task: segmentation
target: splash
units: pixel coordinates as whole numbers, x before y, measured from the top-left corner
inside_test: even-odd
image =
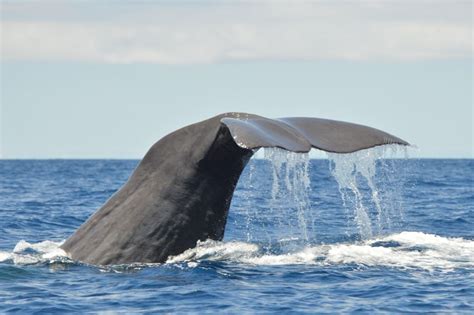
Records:
[[[12,252],[6,252],[0,251],[0,262],[8,262],[10,261],[18,265],[25,265],[41,263],[45,262],[49,262],[57,260],[69,259],[68,254],[59,247],[63,242],[44,241],[37,243],[31,243],[21,240],[16,245]]]
[[[331,173],[338,183],[340,194],[345,208],[353,210],[354,219],[360,235],[361,239],[368,239],[375,235],[379,235],[385,230],[390,230],[392,226],[392,221],[397,218],[403,218],[402,209],[400,201],[400,185],[394,184],[393,175],[393,167],[384,158],[389,151],[392,155],[398,154],[399,146],[382,146],[364,150],[348,154],[343,154],[327,153],[330,163],[330,169]],[[377,164],[382,167],[377,168],[382,173],[380,176],[383,181],[382,189],[378,188],[375,181],[376,169]]]
[[[283,254],[270,254],[255,244],[251,244],[243,242],[219,242],[210,240],[198,243],[197,247],[188,250],[178,256],[170,257],[166,263],[171,264],[187,263],[189,267],[197,267],[201,261],[221,261],[254,265],[317,265],[321,266],[344,265],[350,265],[374,267],[386,267],[404,269],[420,269],[430,271],[438,270],[443,271],[448,271],[459,268],[474,268],[474,241],[461,238],[451,238],[418,232],[405,232],[355,243],[342,243],[327,245],[308,246],[297,251]]]
[[[218,261],[251,265],[305,265],[330,266],[351,265],[369,267],[386,267],[402,269],[420,269],[430,271],[450,271],[461,268],[474,270],[474,240],[446,237],[420,232],[411,232],[403,232],[354,243],[339,243],[324,245],[306,246],[295,251],[278,254],[270,253],[259,245],[252,243],[235,241],[223,242],[209,240],[202,242],[198,242],[197,246],[167,260],[166,264],[185,264],[189,267],[198,267],[201,262]],[[37,243],[29,243],[21,240],[11,252],[0,252],[0,263],[13,263],[17,265],[25,265],[58,262],[63,263],[69,263],[73,261],[59,248],[62,242],[45,241]],[[110,266],[99,266],[100,271],[122,272],[142,269],[148,267],[158,267],[163,264],[139,263]]]

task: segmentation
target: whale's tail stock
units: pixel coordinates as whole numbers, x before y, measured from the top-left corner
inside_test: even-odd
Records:
[[[228,211],[234,190],[240,175],[248,161],[256,150],[263,147],[276,147],[295,152],[307,152],[313,148],[335,153],[347,153],[387,144],[409,145],[407,142],[380,130],[356,124],[324,119],[300,117],[275,119],[244,113],[226,113],[180,129],[164,137],[152,146],[124,186],[118,191],[61,246],[74,259],[94,264],[110,264],[140,262],[164,262],[171,255],[175,255],[195,246],[198,240],[212,239],[220,241],[223,237]]]

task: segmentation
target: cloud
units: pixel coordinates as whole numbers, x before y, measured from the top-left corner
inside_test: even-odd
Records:
[[[141,2],[135,5],[122,2],[115,4],[96,4],[92,2],[4,3],[2,10],[2,33],[1,48],[3,61],[21,60],[46,61],[84,61],[110,63],[150,63],[173,64],[207,63],[248,60],[371,60],[394,61],[465,58],[472,58],[472,4],[468,2],[360,2],[306,2],[238,1],[234,2],[191,2],[179,5],[167,2]]]

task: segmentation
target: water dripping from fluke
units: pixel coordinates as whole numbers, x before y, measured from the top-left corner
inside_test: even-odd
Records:
[[[361,239],[367,239],[392,231],[393,226],[401,223],[403,216],[401,197],[401,182],[394,178],[393,164],[387,162],[386,155],[395,156],[399,154],[399,149],[404,150],[405,159],[407,155],[406,148],[400,148],[396,145],[389,145],[372,148],[346,154],[327,153],[331,174],[337,182],[344,207],[351,211]]]
[[[312,216],[311,205],[309,196],[310,184],[309,165],[310,161],[308,153],[297,153],[275,148],[264,148],[264,159],[270,162],[272,171],[272,186],[270,207],[273,214],[276,214],[279,225],[287,229],[290,235],[286,235],[280,239],[282,242],[298,239],[307,244],[314,233],[314,221]]]
[[[264,159],[258,164],[251,163],[243,186],[244,220],[242,224],[247,242],[257,241],[270,250],[276,245],[280,251],[296,250],[309,244],[318,243],[318,234],[315,219],[318,215],[318,210],[311,203],[310,194],[318,194],[318,191],[311,191],[310,172],[311,159],[309,153],[296,153],[277,148],[265,148],[263,154]],[[340,210],[346,212],[348,237],[365,240],[395,232],[399,232],[403,218],[401,191],[403,181],[398,171],[394,171],[401,165],[385,157],[400,156],[400,146],[385,146],[363,150],[348,154],[327,153],[330,169],[330,173],[337,183],[342,203]],[[261,171],[269,174],[269,182],[262,183]],[[257,196],[260,194],[268,194],[265,196]],[[259,206],[254,205],[256,199]],[[325,207],[322,203],[318,208]],[[316,222],[319,225],[325,222]]]

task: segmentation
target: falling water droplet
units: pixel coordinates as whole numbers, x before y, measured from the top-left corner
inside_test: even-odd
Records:
[[[271,208],[277,219],[280,226],[287,224],[290,236],[295,237],[308,242],[310,238],[310,234],[314,234],[313,225],[312,214],[310,210],[310,201],[308,193],[310,188],[309,165],[309,155],[306,153],[297,153],[275,148],[264,148],[264,157],[271,162],[273,179],[272,186],[272,195]],[[312,226],[307,226],[309,221]]]
[[[396,217],[395,209],[398,209],[399,217],[402,217],[401,204],[396,205],[397,200],[401,200],[397,194],[400,190],[400,186],[390,187],[394,177],[389,175],[391,168],[383,158],[389,150],[395,156],[398,152],[398,146],[392,145],[387,146],[382,146],[346,154],[327,153],[330,163],[330,167],[331,173],[338,183],[344,207],[353,209],[354,219],[358,229],[360,237],[363,239],[371,238],[374,234],[380,235],[385,230],[390,230],[392,223],[392,219]],[[380,177],[386,181],[382,185],[384,189],[380,189],[376,184],[376,169],[380,172]],[[375,215],[371,215],[371,207],[375,210]],[[368,188],[364,190],[364,184]]]

